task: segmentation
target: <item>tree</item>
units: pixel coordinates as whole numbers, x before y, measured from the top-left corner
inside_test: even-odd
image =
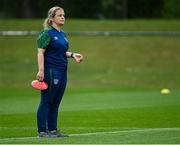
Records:
[[[47,12],[51,7],[55,6],[59,6],[63,7],[68,18],[89,18],[102,19],[106,18],[115,19],[138,18],[180,18],[180,0],[0,0],[0,17],[7,18],[43,18],[47,16]]]
[[[180,1],[178,0],[164,0],[163,11],[162,9],[162,14],[164,18],[180,18]]]
[[[129,14],[128,17],[131,18],[156,18],[161,17],[161,12],[163,5],[163,1],[165,0],[131,0],[133,1],[128,1]]]

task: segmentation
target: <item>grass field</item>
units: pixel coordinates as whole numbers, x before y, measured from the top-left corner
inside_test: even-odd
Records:
[[[140,144],[180,144],[180,82],[180,56],[179,58],[180,50],[180,37],[142,37],[138,36],[128,37],[121,37],[115,36],[109,37],[99,36],[95,37],[87,36],[69,36],[70,46],[70,50],[80,52],[84,54],[85,58],[84,62],[79,65],[69,60],[68,81],[67,90],[63,99],[60,111],[58,124],[61,130],[65,133],[69,134],[70,138],[50,139],[41,139],[37,138],[36,120],[36,112],[39,101],[39,92],[31,88],[30,83],[35,77],[37,69],[36,62],[36,37],[32,36],[22,37],[4,37],[0,36],[0,137],[0,143],[5,144],[11,143],[15,144],[26,143],[46,143],[53,144],[57,143],[90,144],[106,144],[127,143],[131,144],[135,143]],[[109,21],[77,20],[68,20],[64,30],[68,31],[84,31],[86,30],[113,31],[180,31],[180,21],[153,20]],[[0,30],[40,30],[40,20],[5,20]],[[160,94],[160,90],[165,87],[170,88],[171,92],[168,96]],[[11,26],[13,21],[14,27]]]
[[[1,137],[0,142],[3,143],[94,143],[148,143],[180,143],[179,134],[180,136],[180,117],[179,113],[180,105],[180,99],[178,95],[180,91],[174,89],[172,94],[166,96],[160,94],[159,91],[128,91],[122,90],[106,91],[88,90],[70,91],[67,92],[62,103],[59,121],[62,131],[71,135],[69,138],[59,139],[40,139],[36,138],[36,111],[39,100],[38,93],[25,91],[27,93],[17,92],[13,89],[12,92],[6,92],[6,98],[2,98],[0,104],[2,108],[0,111],[1,113]]]
[[[179,28],[180,20],[151,20],[146,19],[142,20],[98,20],[100,21],[94,20],[84,20],[78,19],[80,20],[74,19],[66,19],[66,24],[63,26],[66,31],[180,31],[180,26]],[[0,26],[1,24],[0,30],[41,30],[42,28],[43,19],[39,20],[33,19],[32,20],[26,19],[18,20],[9,19],[5,19],[7,20],[0,21]]]

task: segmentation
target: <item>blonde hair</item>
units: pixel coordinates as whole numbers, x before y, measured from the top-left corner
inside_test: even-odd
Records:
[[[50,8],[48,12],[47,17],[44,21],[43,25],[44,29],[46,29],[50,26],[52,25],[51,17],[52,19],[55,15],[57,10],[64,9],[58,6],[56,6],[51,8]]]

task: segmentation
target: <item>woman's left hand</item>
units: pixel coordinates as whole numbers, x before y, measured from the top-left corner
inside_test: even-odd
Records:
[[[83,59],[83,55],[78,53],[73,53],[73,59],[78,63],[80,63]]]

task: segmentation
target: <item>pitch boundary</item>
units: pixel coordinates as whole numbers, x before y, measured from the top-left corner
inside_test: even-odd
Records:
[[[73,31],[71,32],[67,32],[67,35],[76,36],[176,36],[176,37],[180,36],[180,32],[178,31],[81,31],[77,32]],[[40,33],[37,31],[22,31],[18,30],[20,31],[0,31],[0,36],[36,36]]]
[[[180,128],[144,128],[140,129],[126,130],[113,131],[99,132],[83,133],[76,134],[72,134],[68,135],[71,137],[82,136],[99,135],[110,134],[127,133],[140,132],[144,132],[159,131],[180,131]],[[8,138],[0,138],[0,141],[13,140],[17,140],[15,139],[19,140],[32,139],[39,139],[39,137],[12,137]]]

